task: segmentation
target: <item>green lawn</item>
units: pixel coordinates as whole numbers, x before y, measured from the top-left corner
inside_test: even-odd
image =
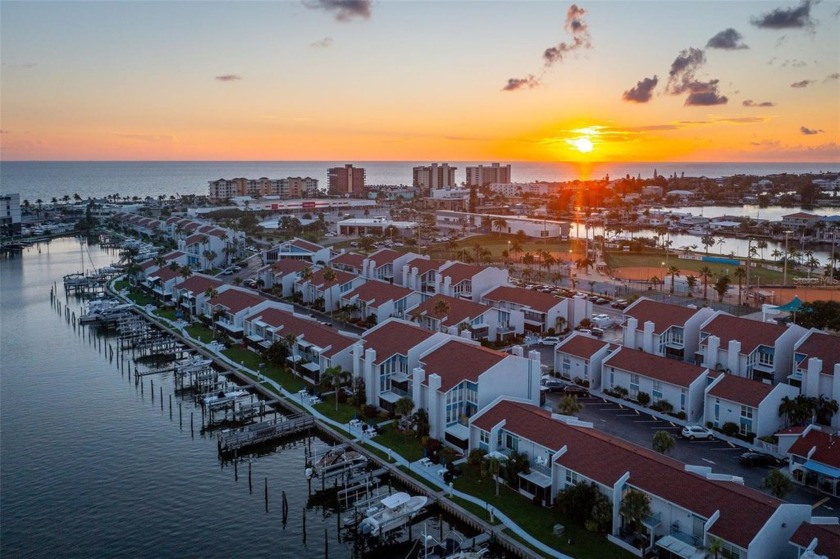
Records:
[[[358,407],[349,405],[345,403],[339,403],[337,412],[336,409],[335,394],[330,394],[325,396],[326,399],[313,407],[322,414],[327,417],[342,424],[348,424],[352,419],[361,418],[361,412]]]
[[[150,304],[156,304],[156,301],[138,289],[135,289],[128,293],[128,298],[135,304],[139,306],[144,307]]]
[[[376,442],[391,449],[396,453],[401,455],[409,461],[413,462],[422,458],[424,450],[419,440],[410,433],[407,437],[395,429],[394,424],[389,424],[382,434],[376,437]]]
[[[463,474],[454,483],[455,488],[480,498],[504,513],[538,540],[560,551],[581,559],[609,557],[614,558],[632,558],[632,555],[608,542],[604,535],[588,532],[581,526],[560,515],[555,509],[548,509],[535,505],[526,497],[500,483],[499,496],[495,497],[495,484],[491,477],[481,478],[479,470],[465,465]],[[565,525],[565,533],[561,538],[553,535],[553,526],[559,523]],[[487,518],[487,513],[481,510],[482,518]],[[570,538],[573,544],[567,544]]]
[[[172,308],[161,308],[155,311],[154,314],[160,317],[168,320],[173,321],[177,320],[176,314],[176,310]]]
[[[122,279],[115,282],[114,281],[113,288],[118,292],[122,290],[130,287],[130,282],[126,279]]]
[[[495,261],[503,261],[502,252],[508,250],[515,241],[515,235],[494,233],[489,235],[472,236],[458,241],[458,251],[452,250],[442,244],[431,245],[428,251],[432,258],[459,258],[463,250],[467,255],[474,256],[474,248],[477,244],[490,251]],[[560,241],[556,240],[546,241],[529,240],[520,244],[523,252],[510,255],[510,262],[518,262],[527,251],[533,254],[543,250],[556,254],[567,255],[572,246],[570,241]]]
[[[205,344],[211,342],[214,338],[213,331],[206,327],[202,325],[198,324],[193,324],[186,327],[186,331],[195,339]]]

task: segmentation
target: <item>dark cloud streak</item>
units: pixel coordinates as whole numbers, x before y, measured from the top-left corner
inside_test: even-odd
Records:
[[[242,80],[242,77],[238,75],[233,74],[229,74],[225,75],[215,76],[215,80],[223,82],[230,82],[240,80]]]
[[[540,81],[535,75],[530,75],[525,78],[509,78],[507,84],[501,89],[504,91],[514,91],[522,89],[531,89],[540,85]]]
[[[765,29],[785,29],[812,28],[814,23],[810,16],[811,5],[815,3],[810,0],[803,0],[798,7],[785,9],[779,8],[758,17],[751,18],[751,22],[754,26]]]
[[[371,0],[303,0],[303,5],[310,9],[322,10],[328,12],[334,12],[336,21],[347,22],[351,21],[355,18],[369,19],[371,15]]]
[[[754,107],[758,108],[769,107],[774,107],[775,103],[767,101],[757,103],[752,100],[746,100],[741,103],[745,107]]]
[[[625,101],[639,103],[647,103],[652,97],[652,93],[658,82],[658,78],[655,74],[652,78],[645,78],[638,82],[637,82],[636,86],[624,92],[622,97]]]
[[[707,42],[706,48],[712,48],[728,50],[733,50],[748,49],[749,47],[742,42],[743,37],[738,31],[733,28],[729,28],[718,33]]]
[[[821,129],[811,129],[804,126],[800,126],[800,132],[804,135],[814,135],[825,132]]]
[[[790,87],[795,88],[805,88],[809,86],[814,83],[813,80],[803,80],[796,82],[792,83]]]

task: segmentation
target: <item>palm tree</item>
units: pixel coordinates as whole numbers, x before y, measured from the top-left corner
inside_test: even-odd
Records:
[[[705,247],[705,252],[708,256],[710,247],[715,245],[716,241],[713,236],[707,235],[701,238],[701,242]]]
[[[746,272],[743,267],[739,267],[735,269],[734,274],[738,281],[738,305],[740,306],[742,302],[742,282],[746,276]]]
[[[521,254],[523,251],[522,246],[518,241],[514,241],[511,245],[509,251],[511,253],[515,255],[516,254]]]
[[[500,217],[495,217],[491,219],[492,223],[492,227],[499,232],[499,237],[501,237],[501,232],[507,228],[507,222],[504,218]]]
[[[188,265],[182,265],[178,270],[179,274],[186,280],[191,276],[193,272],[190,266]]]
[[[434,304],[432,308],[432,315],[439,319],[447,315],[450,310],[450,304],[445,298],[439,298]]]
[[[297,360],[297,334],[290,332],[282,337],[284,343],[287,347],[292,357],[292,369],[295,374],[297,374],[297,366],[296,368]]]
[[[693,275],[688,275],[686,278],[686,282],[688,287],[689,293],[692,293],[697,284],[697,278]]]
[[[820,395],[813,401],[814,405],[814,410],[816,422],[823,425],[830,425],[832,418],[840,409],[837,400],[832,399],[830,400],[824,395]]]
[[[323,385],[330,386],[335,390],[335,410],[338,411],[338,397],[341,371],[341,367],[337,366],[333,366],[325,369],[321,377],[321,381]]]
[[[523,256],[521,260],[522,263],[529,268],[535,263],[535,259],[534,255],[529,252],[526,252]]]
[[[620,509],[620,514],[628,520],[634,529],[638,531],[641,528],[643,519],[651,514],[650,501],[650,497],[646,494],[634,489],[630,489],[624,496],[621,502]]]
[[[773,496],[782,499],[792,488],[792,482],[780,469],[772,469],[762,482],[764,486],[768,488]]]
[[[671,276],[671,284],[670,293],[674,295],[675,289],[675,277],[680,276],[680,269],[673,265],[668,268],[667,274]]]
[[[582,410],[582,406],[578,401],[576,396],[572,394],[567,394],[562,397],[558,403],[557,409],[560,414],[573,416],[578,414]]]
[[[780,401],[778,411],[778,415],[785,418],[785,425],[787,426],[791,425],[798,416],[799,403],[795,399],[785,396]]]
[[[492,456],[486,459],[486,467],[488,472],[493,476],[495,484],[495,496],[498,497],[499,495],[499,475],[502,468],[500,460],[494,456]]]
[[[714,285],[713,288],[718,294],[719,298],[719,302],[723,302],[723,299],[731,283],[729,276],[724,274],[719,276]]]
[[[707,299],[708,278],[713,275],[713,272],[709,266],[703,266],[698,272],[703,279],[703,285],[704,291],[703,293],[704,299]]]
[[[335,270],[330,267],[326,267],[323,271],[323,275],[325,282],[325,287],[327,287],[327,291],[330,295],[330,300],[329,304],[330,316],[332,319],[332,312],[334,304],[332,300],[333,296],[332,293],[331,284],[337,279],[337,274]]]

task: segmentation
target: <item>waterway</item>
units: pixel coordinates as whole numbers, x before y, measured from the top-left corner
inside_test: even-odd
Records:
[[[182,402],[183,424],[179,424],[178,399],[173,395],[174,417],[170,417],[168,398],[175,390],[171,375],[155,375],[155,401],[147,383],[143,393],[92,339],[86,329],[74,329],[50,303],[50,290],[56,283],[62,308],[65,302],[61,277],[79,270],[83,258],[78,239],[56,239],[0,261],[0,463],[0,486],[2,493],[2,521],[0,525],[0,557],[324,557],[326,531],[330,558],[361,557],[352,541],[338,541],[335,515],[319,506],[307,506],[307,486],[304,476],[305,446],[300,442],[251,459],[253,494],[249,493],[246,461],[239,462],[237,482],[233,466],[220,464],[214,436],[199,433],[200,413],[189,398]],[[116,260],[114,254],[91,246],[89,259],[98,267]],[[284,525],[281,510],[281,492],[286,491],[290,513]],[[265,513],[264,482],[268,480],[270,505]],[[189,413],[195,413],[196,432],[190,433]],[[79,303],[71,298],[68,303],[78,316]],[[160,409],[159,386],[163,386],[164,407]],[[303,515],[306,519],[307,543],[303,539]],[[315,438],[313,450],[327,444]]]

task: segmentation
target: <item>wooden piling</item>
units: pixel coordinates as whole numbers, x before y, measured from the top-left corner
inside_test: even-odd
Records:
[[[163,403],[162,386],[159,386],[159,394],[160,408],[162,412],[163,410]]]
[[[306,544],[306,507],[303,507],[302,524],[302,529],[303,543]]]
[[[329,554],[328,535],[327,529],[325,526],[324,531],[324,555],[325,559],[328,559]]]
[[[193,420],[194,414],[192,411],[190,414],[190,423],[191,435],[194,436],[194,422]]]
[[[288,503],[285,491],[284,489],[282,492],[282,516],[284,525],[287,521],[288,513]]]
[[[172,394],[169,394],[169,415],[171,421],[173,416],[172,411]]]
[[[153,379],[150,379],[150,384],[151,400],[153,404],[155,399],[154,396],[154,384]]]
[[[234,459],[234,466],[235,482],[238,482],[238,459]]]
[[[248,480],[249,494],[252,494],[252,465],[250,461],[249,460],[248,467]],[[285,492],[284,494],[284,500],[285,498]]]
[[[265,486],[264,484],[265,489],[264,490],[265,507],[265,511],[267,514],[269,510],[268,505],[268,480],[266,476],[264,479]]]

